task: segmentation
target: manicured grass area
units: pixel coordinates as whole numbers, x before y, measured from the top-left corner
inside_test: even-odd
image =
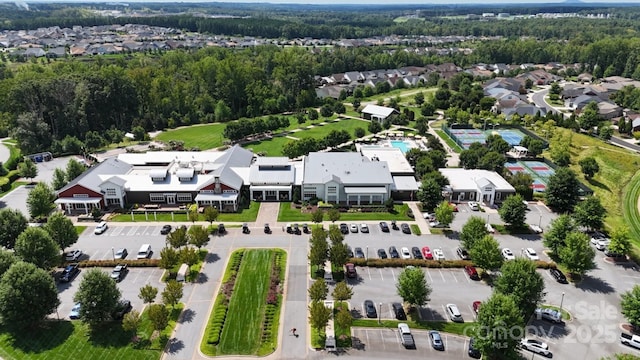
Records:
[[[243,147],[252,151],[255,153],[263,153],[267,156],[283,156],[282,149],[287,143],[296,140],[285,137],[278,136],[268,140],[261,141],[244,144]],[[295,136],[299,133],[294,133],[288,136]]]
[[[87,359],[89,355],[91,359],[156,360],[160,358],[166,342],[175,327],[178,318],[184,306],[180,304],[170,311],[170,318],[169,325],[153,341],[149,342],[149,337],[152,333],[152,327],[145,311],[142,315],[142,320],[138,335],[141,340],[136,349],[131,342],[132,334],[123,331],[120,322],[108,322],[99,327],[94,331],[90,331],[88,326],[79,321],[47,321],[42,328],[10,332],[6,327],[0,328],[0,357],[7,359],[32,359],[36,360],[63,359]]]
[[[430,330],[437,330],[443,332],[461,335],[467,335],[472,333],[471,329],[476,326],[476,322],[470,322],[458,323],[442,321],[420,321],[418,322],[410,320],[405,321],[383,320],[380,325],[377,320],[371,319],[355,319],[352,324],[352,327],[367,327],[386,328],[397,329],[397,324],[401,322],[407,323],[412,328]]]
[[[384,220],[407,220],[411,221],[412,219],[406,215],[409,206],[405,204],[398,204],[394,206],[394,213],[384,212],[353,212],[341,213],[340,219],[336,223],[343,221],[361,221]],[[311,213],[302,213],[300,209],[292,208],[290,202],[282,202],[280,205],[280,210],[278,216],[278,221],[283,222],[311,222]]]
[[[134,222],[138,221],[163,222],[185,222],[190,221],[187,217],[187,213],[175,213],[172,217],[172,213],[156,212],[149,211],[147,214],[143,213],[135,213],[132,218],[131,213],[123,214],[113,214],[109,219],[109,221],[118,222]],[[253,222],[256,220],[260,205],[258,202],[252,202],[249,207],[242,210],[238,213],[220,213],[216,221],[217,222]],[[205,221],[204,215],[200,213],[198,221]]]
[[[447,134],[443,131],[438,129],[435,129],[436,134],[443,140],[445,141],[445,142],[454,152],[459,153],[462,151],[462,148]]]
[[[291,136],[299,138],[314,138],[319,139],[324,137],[330,132],[334,130],[339,131],[346,130],[351,135],[351,139],[355,138],[354,132],[356,128],[361,128],[365,130],[365,134],[370,134],[367,128],[368,128],[369,122],[367,121],[351,119],[347,119],[336,122],[332,122],[325,125],[321,125],[315,124],[314,128],[301,131],[291,134]]]
[[[325,328],[320,331],[319,331],[315,328],[311,327],[311,347],[315,349],[319,349],[324,348],[325,344],[326,335],[325,332]]]
[[[633,176],[624,190],[623,217],[625,222],[629,228],[632,241],[637,245],[640,238],[640,214],[638,210],[638,199],[640,199],[640,171]]]
[[[190,126],[182,128],[170,130],[161,133],[156,136],[155,140],[167,142],[171,140],[177,140],[184,141],[184,145],[186,149],[197,147],[203,150],[215,148],[222,146],[224,141],[223,132],[227,124],[218,123]]]
[[[79,236],[80,235],[84,232],[85,229],[86,231],[87,226],[81,226],[77,225],[75,226],[76,232]]]
[[[9,193],[14,190],[20,186],[29,184],[29,182],[23,181],[16,181],[11,184],[11,188],[8,190],[4,192],[0,192],[0,197],[5,195]]]
[[[418,225],[416,224],[411,224],[410,227],[412,234],[416,235],[420,235],[422,234],[420,229]]]
[[[566,321],[571,321],[572,319],[572,318],[571,314],[564,309],[561,310],[562,315],[562,319]],[[543,308],[547,308],[552,309],[558,311],[560,311],[560,308],[556,306],[548,305],[542,305],[539,307]]]
[[[265,300],[269,285],[269,281],[274,253],[270,249],[246,250],[245,251],[229,306],[218,350],[220,354],[235,354],[250,355],[255,354],[260,346],[261,328],[266,304]]]

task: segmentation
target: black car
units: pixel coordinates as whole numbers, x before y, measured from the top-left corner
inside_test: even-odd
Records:
[[[299,225],[296,223],[294,223],[292,229],[293,233],[297,235],[301,233]]]
[[[170,233],[172,229],[172,226],[170,225],[164,225],[161,230],[160,232],[162,235],[166,235]]]
[[[349,258],[354,258],[354,254],[352,249],[349,245],[347,248],[347,250]]]
[[[117,282],[119,282],[125,277],[129,270],[127,266],[127,264],[118,264],[113,270],[111,273],[110,277]]]
[[[411,230],[408,224],[404,223],[402,223],[400,227],[401,227],[402,232],[406,234],[411,234]]]
[[[558,269],[552,268],[549,270],[554,279],[558,282],[563,284],[567,284],[568,282],[566,276]]]
[[[308,234],[309,232],[309,228],[307,224],[305,222],[302,226],[302,229],[303,233]]]
[[[112,317],[116,320],[121,320],[124,316],[126,314],[132,310],[132,306],[130,301],[128,300],[122,300],[117,304],[116,308],[112,314]]]
[[[271,230],[269,225],[268,223],[264,225],[264,233],[269,234],[271,234]]]
[[[356,247],[354,251],[355,253],[355,257],[358,258],[365,258],[364,252],[363,251],[361,247]]]
[[[387,259],[388,257],[385,250],[383,249],[378,249],[377,252],[379,258],[382,259]]]
[[[66,266],[60,278],[61,283],[62,282],[68,282],[70,281],[78,275],[80,271],[79,266],[77,263],[73,263]]]
[[[399,226],[398,228],[396,221],[394,219],[391,223],[391,226],[393,230],[399,230]]]
[[[481,358],[481,354],[479,350],[476,348],[475,347],[475,340],[472,336],[469,341],[468,352],[469,357],[476,359],[480,359]]]
[[[345,235],[349,233],[349,228],[347,224],[345,223],[341,223],[339,227],[342,234],[346,234]]]
[[[251,233],[250,232],[250,230],[247,223],[243,223],[242,226],[242,233],[247,234]]]
[[[224,234],[226,233],[226,229],[224,225],[224,224],[220,223],[222,224],[218,224],[218,234]]]
[[[423,257],[419,248],[417,247],[412,247],[411,250],[412,254],[415,259],[423,259]]]
[[[610,251],[608,247],[604,249],[604,255],[611,258],[617,259],[617,260],[625,258],[625,254],[621,254]]]
[[[400,258],[399,253],[394,245],[389,248],[389,254],[390,258]]]
[[[394,313],[397,320],[406,320],[406,314],[404,310],[404,309],[400,303],[392,303],[392,308]]]
[[[457,253],[459,257],[463,260],[470,260],[470,257],[468,251],[460,247],[457,248]]]
[[[380,222],[379,225],[382,232],[389,232],[390,230],[388,224],[385,222]]]
[[[364,303],[364,304],[366,315],[369,318],[377,318],[377,312],[374,304],[373,301],[369,300],[365,300]]]

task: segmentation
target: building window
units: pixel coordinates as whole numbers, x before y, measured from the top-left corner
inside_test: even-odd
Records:
[[[90,196],[87,194],[74,194],[73,197],[76,198],[87,198]]]
[[[316,197],[316,192],[314,191],[311,192],[305,191],[303,195],[304,200],[305,199],[309,199],[315,197]]]
[[[164,195],[162,194],[149,194],[150,202],[164,202]]]
[[[237,191],[235,190],[223,190],[223,193],[237,193]]]
[[[115,199],[109,198],[107,200],[106,198],[107,205],[118,205],[120,204],[119,199]]]
[[[327,193],[331,194],[335,194],[337,191],[337,187],[335,186],[329,186],[327,189]]]
[[[215,192],[212,190],[201,190],[200,193],[205,194],[212,194]]]
[[[192,195],[188,193],[186,194],[177,194],[177,201],[180,202],[191,202],[192,200]]]
[[[116,189],[114,188],[107,188],[106,191],[106,195],[109,196],[117,196]]]

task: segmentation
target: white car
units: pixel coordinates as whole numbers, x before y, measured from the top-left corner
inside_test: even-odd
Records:
[[[411,259],[411,254],[408,248],[406,247],[402,247],[401,250],[401,255],[402,259]]]
[[[597,250],[604,251],[610,243],[610,240],[608,239],[602,239],[598,240],[595,246]]]
[[[526,338],[521,340],[520,345],[524,349],[548,357],[551,355],[547,344],[543,342],[536,339]]]
[[[435,221],[436,217],[434,213],[423,213],[423,218],[429,221]]]
[[[473,201],[469,201],[468,204],[472,211],[479,211],[480,209],[479,203]]]
[[[508,248],[503,248],[502,251],[502,255],[505,260],[514,260],[515,258],[515,257],[512,251]]]
[[[598,241],[605,240],[606,238],[607,237],[603,234],[598,232],[596,232],[591,235],[590,242],[592,245],[596,245]]]
[[[433,256],[434,260],[445,260],[445,257],[442,249],[434,249],[433,252]]]
[[[488,232],[492,234],[495,233],[495,229],[493,228],[491,224],[487,223],[485,223],[485,227],[487,231]]]
[[[554,309],[548,308],[537,308],[534,313],[537,319],[547,320],[548,321],[555,323],[561,323],[562,321],[562,316],[560,312],[560,311]]]
[[[96,227],[94,231],[94,234],[100,234],[104,233],[107,229],[108,227],[107,222],[103,221],[96,226]]]
[[[361,224],[360,227],[360,231],[363,233],[369,233],[369,229],[367,224]]]
[[[65,253],[65,260],[68,261],[77,261],[83,254],[82,250],[76,249],[69,252]]]
[[[540,260],[540,259],[535,250],[531,248],[528,248],[524,249],[524,251],[525,256],[530,260],[535,261]]]
[[[530,230],[534,232],[534,233],[541,234],[543,231],[541,227],[537,225],[533,224],[530,224],[529,226]]]
[[[350,224],[350,227],[349,228],[351,233],[358,233],[358,226],[355,224]]]

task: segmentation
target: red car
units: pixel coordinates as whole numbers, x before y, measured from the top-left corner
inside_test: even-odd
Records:
[[[473,309],[476,314],[478,314],[480,306],[481,306],[481,301],[474,301],[472,305]]]
[[[464,267],[464,269],[465,271],[472,280],[478,280],[480,279],[476,269],[472,266],[468,265]]]
[[[433,260],[433,255],[429,247],[426,246],[422,248],[422,252],[424,259],[431,260]]]
[[[453,211],[454,212],[458,212],[458,210],[457,205],[453,203],[449,203],[449,204],[451,207]]]

